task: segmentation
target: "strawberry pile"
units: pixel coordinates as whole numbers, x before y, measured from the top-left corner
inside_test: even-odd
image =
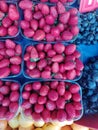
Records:
[[[19,6],[23,11],[23,16],[24,16],[23,20],[22,20],[20,25],[23,33],[25,37],[31,38],[36,41],[39,41],[44,40],[49,42],[54,41],[68,41],[72,40],[75,36],[77,36],[79,32],[78,23],[78,15],[77,17],[78,10],[75,8],[71,8],[67,9],[61,2],[59,2],[54,6],[50,6],[44,3],[39,3],[35,5],[33,5],[32,1],[28,0],[29,1],[23,0],[21,2],[20,0]],[[32,9],[33,7],[33,11]]]
[[[0,79],[0,119],[5,119],[9,120],[14,117],[18,110],[19,104],[18,106],[19,102],[18,104],[19,100],[19,90],[20,86],[17,82],[7,81],[1,81]]]
[[[22,49],[20,45],[18,44],[17,44],[11,40],[9,39],[8,39],[4,41],[0,41],[0,78],[4,78],[10,75],[16,75],[20,73],[21,69],[22,58],[21,57],[22,53]]]
[[[24,57],[25,64],[24,69],[26,68],[26,74],[31,77],[34,78],[38,78],[49,79],[53,78],[58,79],[62,79],[67,80],[65,79],[72,80],[81,75],[81,71],[82,71],[84,66],[83,65],[82,61],[79,59],[81,55],[79,51],[76,50],[76,45],[74,44],[72,44],[64,46],[65,45],[61,43],[51,44],[50,43],[46,44],[41,43],[36,45],[35,46],[31,45],[27,47],[25,52]]]
[[[74,0],[39,0],[37,1],[44,2],[56,3],[60,1],[61,2],[64,4],[70,3],[68,4],[70,4],[74,2]],[[35,1],[37,0],[32,0]]]
[[[72,120],[80,117],[82,108],[80,90],[81,92],[79,85],[75,83],[65,82],[54,81],[50,82],[36,82],[30,83],[25,85],[23,89],[22,96],[23,100],[22,107],[23,110],[25,115],[28,116],[32,116],[32,118],[36,121],[43,119],[46,122],[50,122],[56,120],[57,120],[60,122],[62,122],[66,120]]]
[[[18,27],[19,13],[16,5],[14,4],[7,4],[6,1],[0,0],[0,37],[11,36],[15,36],[18,32]]]

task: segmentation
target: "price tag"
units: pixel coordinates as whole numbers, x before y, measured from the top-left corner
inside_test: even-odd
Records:
[[[80,3],[79,11],[82,13],[89,12],[95,10],[97,7],[98,9],[98,0],[81,0]]]

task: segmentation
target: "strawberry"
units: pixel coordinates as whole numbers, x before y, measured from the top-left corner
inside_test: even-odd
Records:
[[[70,13],[68,12],[64,12],[64,13],[60,15],[59,19],[61,23],[66,24],[67,24],[70,17]]]
[[[65,58],[65,62],[70,61],[75,61],[75,56],[71,55],[67,55]]]
[[[10,3],[9,8],[8,15],[9,17],[12,21],[17,20],[19,20],[19,13],[15,5],[11,4]]]
[[[75,84],[72,84],[69,89],[72,94],[77,93],[78,93],[80,89],[79,85]]]
[[[9,48],[14,49],[16,45],[12,40],[8,39],[5,41],[5,45],[7,49],[8,48],[9,50]]]
[[[76,61],[76,69],[82,71],[84,67],[84,66],[81,60],[79,59],[74,60]]]
[[[39,113],[33,112],[32,116],[33,120],[37,121],[41,120],[41,115]]]
[[[76,110],[76,118],[79,118],[81,115],[81,111],[80,110]]]
[[[71,61],[67,61],[67,63],[66,61],[64,66],[65,70],[71,70],[75,68],[75,62]]]
[[[75,110],[82,110],[82,106],[81,102],[73,102],[73,107],[74,105]]]
[[[65,105],[65,108],[68,115],[71,119],[75,118],[76,115],[74,107],[71,103],[69,103]]]
[[[14,56],[10,58],[11,65],[12,64],[18,65],[22,63],[22,61],[21,57],[17,56]]]
[[[50,7],[50,14],[55,18],[59,17],[58,16],[58,14],[55,6],[51,6],[53,7]]]
[[[2,20],[5,14],[1,11],[0,12],[0,20]]]
[[[59,64],[56,62],[52,64],[52,72],[54,73],[58,73],[59,71]]]
[[[58,63],[63,61],[64,59],[65,58],[61,55],[56,55],[52,57],[52,62],[58,62]]]
[[[75,50],[75,53],[74,51],[73,55],[75,58],[80,58],[81,54],[78,50]]]
[[[31,56],[31,59],[35,61],[37,58],[38,60],[38,53],[35,47],[33,45],[31,50],[30,54],[31,52],[30,58]]]
[[[72,80],[76,77],[76,72],[73,68],[73,70],[69,70],[66,74],[67,79]]]
[[[75,69],[77,77],[78,76],[82,75],[81,74],[81,71],[76,69]]]
[[[70,100],[72,97],[72,95],[70,91],[65,91],[64,98],[66,100]]]
[[[65,11],[65,6],[60,2],[57,3],[57,8],[58,14],[61,14],[65,12],[66,10]]]
[[[57,87],[58,94],[61,96],[63,96],[65,92],[65,86],[61,84],[60,83]]]
[[[62,122],[66,120],[67,119],[67,115],[65,111],[63,110],[58,110],[57,115],[57,117],[58,121]]]
[[[76,93],[72,95],[72,100],[77,102],[81,101],[81,97],[79,93]]]
[[[65,48],[65,55],[70,55],[74,53],[76,49],[76,45],[74,44],[70,44],[71,45],[67,45]]]

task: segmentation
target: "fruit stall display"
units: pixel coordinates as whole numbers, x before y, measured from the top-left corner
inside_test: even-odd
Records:
[[[98,36],[98,17],[97,10],[88,13],[82,14],[78,11],[77,1],[73,0],[40,0],[36,1],[30,0],[7,0],[5,1],[1,0],[0,3],[0,119],[5,125],[0,126],[2,130],[11,129],[10,126],[14,129],[18,130],[22,130],[26,129],[35,130],[59,130],[70,129],[68,130],[86,129],[90,129],[86,127],[82,128],[76,124],[72,124],[73,122],[77,123],[82,120],[82,116],[88,117],[93,114],[95,115],[98,114],[98,94],[97,90],[98,82]],[[94,122],[92,127],[91,124],[87,125],[87,126],[95,128]],[[7,126],[7,122],[1,120],[8,120],[9,127]],[[98,128],[97,124],[96,128]]]
[[[94,129],[90,129],[87,127],[81,126],[74,123],[71,125],[67,125],[63,127],[61,127],[61,128],[55,125],[49,123],[45,124],[42,125],[44,126],[39,127],[38,128],[39,124],[31,123],[33,122],[28,122],[20,117],[22,116],[20,115],[18,116],[12,120],[8,122],[5,120],[6,121],[2,120],[0,122],[0,129],[3,130],[80,130],[78,129],[83,130],[92,130]]]

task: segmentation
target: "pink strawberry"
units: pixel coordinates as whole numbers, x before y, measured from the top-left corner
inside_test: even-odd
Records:
[[[75,69],[77,77],[78,76],[82,75],[81,74],[81,71],[76,69]]]
[[[53,7],[50,7],[50,14],[55,18],[57,18],[58,15],[57,10],[55,6],[51,6]]]
[[[72,94],[77,93],[78,93],[80,89],[79,85],[75,84],[72,84],[69,89]]]
[[[65,53],[66,55],[70,55],[74,53],[76,49],[76,45],[74,44],[69,44],[71,45],[67,45],[65,48]]]
[[[65,108],[68,115],[71,119],[75,118],[76,115],[74,107],[71,103],[69,103],[65,105]]]
[[[67,61],[67,63],[66,61],[64,66],[65,70],[71,70],[75,68],[75,62],[71,61]]]
[[[75,58],[80,58],[81,54],[78,50],[75,50],[74,54],[73,52],[73,56],[75,56]]]
[[[69,70],[66,74],[67,79],[71,80],[75,79],[76,75],[76,71],[73,69],[74,70]]]
[[[79,102],[80,100],[81,102],[81,97],[79,93],[75,93],[75,95],[74,93],[72,97],[73,101]]]
[[[75,110],[82,110],[82,106],[81,102],[73,102],[73,107],[74,105]]]
[[[64,12],[64,13],[60,15],[59,19],[61,23],[66,24],[67,24],[70,17],[70,13],[68,12]]]
[[[37,121],[41,120],[41,115],[39,113],[33,112],[32,117],[35,121]]]
[[[64,98],[65,100],[69,100],[73,97],[72,96],[71,92],[67,90],[68,91],[65,91]]]
[[[65,6],[60,2],[57,3],[57,8],[58,14],[61,14],[65,12],[66,10],[65,11]]]
[[[57,87],[58,94],[61,96],[64,95],[65,91],[65,85],[59,84]]]
[[[65,111],[63,110],[58,110],[57,115],[57,117],[58,121],[62,122],[66,120],[67,119],[67,115]]]
[[[70,61],[75,61],[75,56],[71,55],[67,55],[65,58],[65,62]]]
[[[31,54],[31,59],[37,60],[35,59],[38,58],[38,53],[35,47],[33,46],[32,45]]]
[[[76,68],[77,70],[81,70],[82,71],[84,67],[84,66],[81,60],[79,59],[74,60],[76,61]]]
[[[80,110],[76,110],[76,118],[79,118],[81,115],[81,111]]]

